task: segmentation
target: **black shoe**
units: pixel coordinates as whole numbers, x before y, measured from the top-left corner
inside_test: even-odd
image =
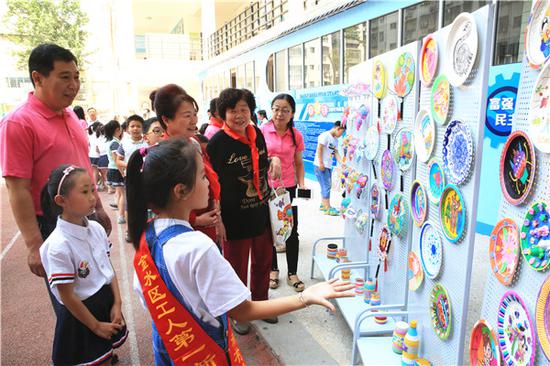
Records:
[[[114,365],[118,363],[119,362],[119,358],[118,355],[113,353],[113,355],[111,359],[111,365]]]
[[[278,323],[278,318],[279,317],[275,316],[273,317],[262,319],[263,321],[268,323],[270,324],[274,324]]]
[[[231,325],[234,331],[237,333],[241,335],[245,335],[249,333],[250,329],[250,323],[246,322],[240,322],[233,320],[231,320]]]
[[[109,206],[114,209],[117,209],[118,207],[118,205],[114,203],[109,203]]]
[[[125,239],[127,243],[131,243],[132,241],[130,237],[129,236],[128,232],[126,232]]]

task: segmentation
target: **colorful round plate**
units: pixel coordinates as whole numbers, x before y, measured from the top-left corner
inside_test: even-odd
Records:
[[[415,291],[421,286],[424,277],[422,267],[419,259],[416,253],[411,251],[408,255],[408,272],[409,286],[409,290]]]
[[[449,114],[451,99],[451,90],[449,82],[445,75],[439,75],[435,80],[432,87],[431,92],[430,102],[431,114],[433,118],[438,124],[443,125],[447,122],[447,119]]]
[[[379,242],[377,250],[377,254],[380,260],[385,260],[388,254],[388,249],[391,239],[391,234],[387,226],[383,225],[380,232],[379,238]]]
[[[385,68],[383,64],[380,60],[375,60],[373,68],[373,93],[377,99],[381,99],[385,96],[386,82],[386,73]]]
[[[446,185],[446,179],[445,174],[440,161],[436,158],[432,158],[428,164],[428,197],[433,204],[439,205],[440,198]]]
[[[415,62],[412,54],[408,52],[403,52],[398,58],[395,65],[394,72],[394,90],[396,94],[400,97],[404,97],[410,93],[414,84],[415,78]]]
[[[445,340],[450,336],[452,321],[451,304],[450,299],[445,288],[439,283],[432,288],[430,295],[430,313],[433,327],[436,334],[440,339]]]
[[[372,184],[370,192],[371,199],[370,206],[370,212],[373,218],[377,218],[379,214],[380,204],[380,194],[377,183],[376,182]]]
[[[547,0],[538,0],[533,7],[529,19],[529,23],[525,35],[525,49],[527,58],[531,67],[538,70],[543,64],[549,60],[550,56],[550,2]]]
[[[469,126],[461,121],[455,120],[450,123],[445,132],[443,139],[443,147],[442,151],[443,159],[443,165],[446,177],[448,182],[460,185],[466,181],[470,174],[473,162],[474,154],[474,150],[473,137]]]
[[[490,244],[489,251],[491,267],[496,278],[503,284],[507,286],[511,284],[517,267],[520,254],[519,243],[519,229],[516,223],[511,218],[505,218],[498,222],[492,231],[490,238]]]
[[[381,128],[383,132],[390,133],[394,131],[397,124],[399,112],[399,102],[397,98],[393,95],[388,95],[381,101]]]
[[[369,217],[369,213],[368,211],[364,212],[361,210],[359,210],[355,219],[355,227],[359,234],[361,235],[364,233],[365,227],[368,221]]]
[[[394,235],[400,236],[406,231],[408,223],[409,217],[409,209],[406,197],[401,193],[396,193],[393,197],[389,206],[387,220],[388,227]]]
[[[415,150],[419,161],[426,163],[431,156],[435,143],[435,135],[436,131],[433,119],[430,114],[425,109],[421,109],[417,114],[414,126],[414,140]]]
[[[424,38],[422,47],[421,51],[420,70],[421,80],[424,86],[430,86],[432,82],[437,70],[438,58],[438,47],[437,42],[430,34]]]
[[[470,366],[501,366],[498,344],[495,333],[489,323],[485,320],[482,319],[477,321],[472,330],[470,342]]]
[[[398,168],[402,171],[408,170],[411,166],[413,161],[414,155],[414,150],[413,135],[411,131],[406,128],[401,128],[397,133],[393,141],[392,148],[392,154]]]
[[[378,152],[379,144],[379,134],[378,127],[373,124],[367,130],[365,136],[365,146],[364,155],[367,160],[373,160],[376,156]]]
[[[444,236],[452,243],[456,243],[461,239],[466,227],[466,206],[462,195],[458,187],[452,184],[448,184],[442,194],[440,202],[440,220]]]
[[[461,86],[467,79],[472,69],[476,59],[478,46],[478,39],[477,26],[474,17],[469,13],[461,13],[456,17],[451,26],[447,41],[445,65],[447,64],[446,73],[450,83],[456,87]]]
[[[507,291],[501,299],[498,311],[497,330],[499,344],[505,366],[530,366],[534,364],[536,348],[535,337],[535,330],[525,303],[515,291]]]
[[[532,93],[528,121],[528,133],[537,149],[542,152],[546,153],[550,153],[550,83],[550,62],[547,63],[539,74]],[[550,22],[550,17],[548,21]]]
[[[420,235],[420,242],[419,246],[420,250],[420,257],[424,271],[427,277],[434,280],[439,274],[442,263],[442,252],[443,250],[441,238],[438,231],[436,229],[430,222],[426,222],[422,227]]]
[[[387,191],[392,190],[395,171],[395,164],[390,151],[389,150],[385,150],[382,155],[381,164],[381,172],[382,182],[384,187]]]
[[[545,270],[550,264],[550,223],[549,218],[550,214],[547,207],[546,203],[542,202],[536,203],[527,211],[520,234],[521,244],[521,251],[524,258],[528,265],[533,269],[539,271]]]
[[[547,360],[550,361],[550,276],[549,274],[541,287],[536,305],[535,316],[535,322],[540,346]]]
[[[533,184],[536,166],[535,153],[534,148],[528,136],[522,131],[517,131],[513,132],[508,138],[501,154],[500,163],[500,183],[502,191],[506,200],[514,205],[519,205],[526,199]]]
[[[426,191],[422,185],[417,179],[412,184],[410,193],[411,211],[412,216],[414,221],[416,225],[420,227],[425,221],[428,207]]]

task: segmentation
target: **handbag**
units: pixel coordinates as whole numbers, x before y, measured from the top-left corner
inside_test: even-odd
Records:
[[[284,245],[286,241],[291,235],[294,220],[290,196],[289,192],[282,186],[272,190],[272,194],[269,200],[269,207],[271,227],[274,245]]]

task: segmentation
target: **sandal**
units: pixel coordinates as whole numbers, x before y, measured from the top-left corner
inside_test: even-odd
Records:
[[[294,289],[296,292],[300,292],[304,291],[305,287],[305,284],[300,280],[296,274],[288,276],[287,280],[287,284],[290,286],[294,287]]]
[[[270,272],[269,285],[270,289],[275,289],[279,287],[279,270],[273,270]]]

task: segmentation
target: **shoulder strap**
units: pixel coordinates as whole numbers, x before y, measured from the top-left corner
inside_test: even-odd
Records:
[[[193,229],[189,227],[184,225],[179,224],[177,225],[172,225],[162,231],[158,236],[158,241],[161,246],[162,246],[168,241],[172,238],[181,234],[188,232],[194,231]]]

